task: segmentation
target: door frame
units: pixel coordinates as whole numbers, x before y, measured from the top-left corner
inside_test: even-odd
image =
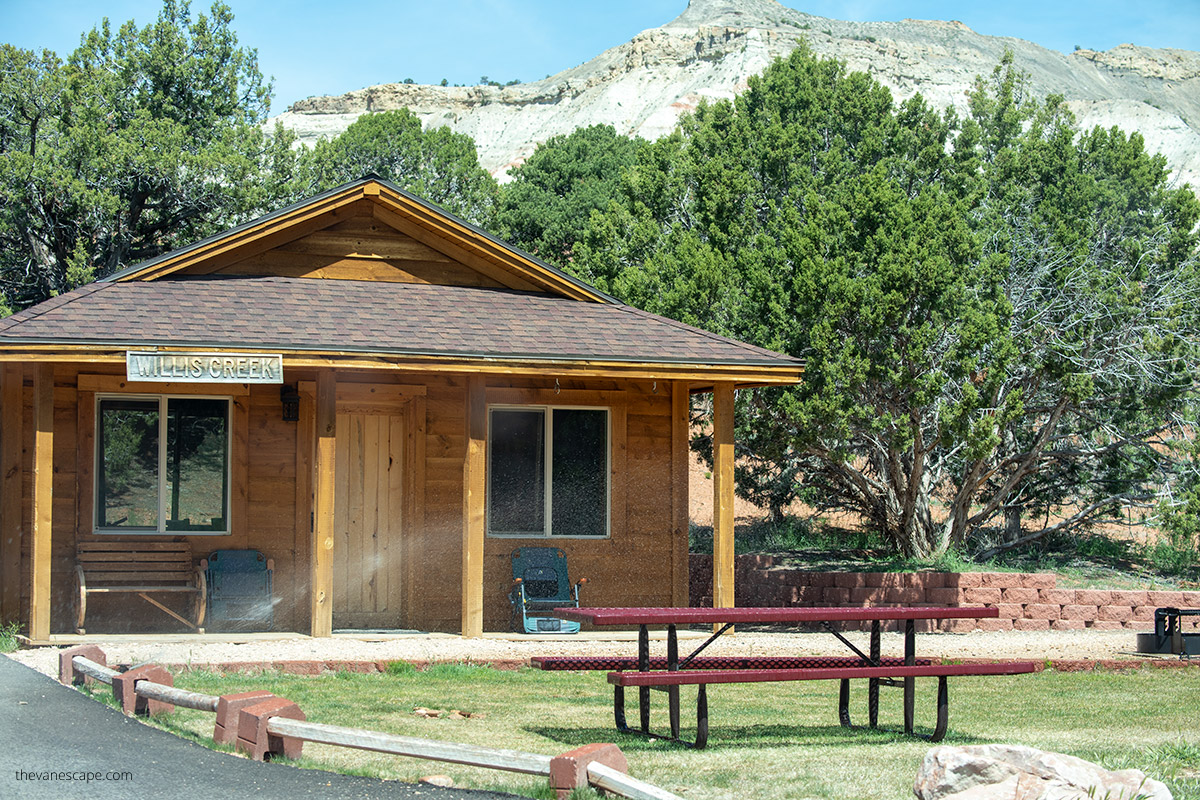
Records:
[[[336,413],[402,415],[404,435],[402,446],[401,487],[401,533],[399,543],[402,575],[400,624],[407,629],[417,627],[415,582],[416,576],[416,542],[420,541],[425,527],[424,498],[425,494],[426,387],[422,385],[338,382],[336,386]],[[311,544],[315,513],[316,447],[315,381],[299,381],[297,387],[301,397],[299,427],[297,440],[296,499],[296,540],[297,563],[312,564]],[[308,595],[312,588],[307,581],[297,597]]]

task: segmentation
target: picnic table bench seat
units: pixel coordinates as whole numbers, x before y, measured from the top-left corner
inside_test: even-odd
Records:
[[[679,665],[680,670],[775,670],[828,668],[870,666],[869,661],[853,656],[699,656]],[[637,657],[580,656],[535,656],[530,659],[531,666],[548,671],[614,671],[637,670],[639,666]],[[669,658],[656,656],[650,658],[648,668],[652,670],[669,670]],[[899,657],[886,657],[879,660],[880,665],[899,666],[904,664],[904,659]],[[916,659],[915,664],[928,665],[934,663],[929,659]]]
[[[839,666],[815,666],[769,669],[693,669],[670,671],[611,671],[606,678],[614,687],[614,711],[617,727],[624,732],[637,732],[625,723],[624,687],[665,690],[672,693],[671,714],[671,738],[679,742],[678,686],[697,685],[697,729],[695,742],[684,742],[699,750],[707,744],[708,730],[707,685],[716,684],[824,680],[840,680],[839,719],[842,726],[851,727],[849,711],[849,682],[853,679],[867,679],[879,685],[902,686],[901,681],[921,677],[938,677],[937,717],[934,730],[928,739],[935,743],[944,737],[948,721],[948,697],[947,678],[955,676],[1024,674],[1037,671],[1039,663],[1023,661],[953,664],[933,664],[927,658],[906,666],[903,659],[880,659],[877,667],[847,656],[846,661],[856,663]],[[913,712],[906,694],[905,733],[911,733]],[[877,709],[873,704],[869,711],[871,728],[875,728]]]
[[[197,566],[193,561],[190,545],[186,542],[109,541],[78,542],[76,556],[76,572],[79,589],[76,632],[84,635],[88,596],[92,594],[132,593],[196,631],[203,634],[207,588],[204,559]],[[193,609],[194,623],[149,595],[158,593],[195,594]]]

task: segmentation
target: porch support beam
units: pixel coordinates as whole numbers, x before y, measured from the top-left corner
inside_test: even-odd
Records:
[[[714,493],[713,512],[713,605],[718,608],[731,608],[735,606],[734,567],[734,384],[730,382],[719,382],[714,385],[713,414],[713,488]]]
[[[34,432],[32,516],[32,533],[30,549],[31,566],[29,636],[35,641],[47,641],[50,635],[53,481],[54,403],[54,365],[43,363],[34,368],[34,398],[33,402]]]
[[[471,376],[468,380],[466,404],[467,450],[464,463],[463,490],[462,592],[461,629],[463,637],[480,637],[483,632],[483,570],[486,515],[485,506],[486,478],[486,438],[487,416],[485,383],[483,376]]]
[[[336,454],[336,374],[331,370],[322,370],[317,375],[315,419],[316,424],[315,497],[313,536],[311,547],[311,636],[316,637],[328,637],[332,635],[333,598],[333,571],[335,474]]]
[[[22,470],[21,465],[24,413],[22,399],[24,372],[20,364],[0,364],[0,418],[5,422],[0,428],[0,624],[18,623],[20,614],[22,524]]]

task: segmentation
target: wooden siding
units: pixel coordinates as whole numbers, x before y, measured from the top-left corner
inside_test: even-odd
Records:
[[[555,544],[568,552],[572,580],[589,577],[583,600],[593,605],[667,605],[680,603],[688,588],[676,573],[687,558],[686,517],[681,524],[680,513],[686,506],[686,449],[681,446],[681,402],[671,383],[561,380],[556,394],[554,380],[489,375],[485,392],[487,402],[606,406],[612,410],[612,536],[601,540],[485,537],[483,571],[483,630],[506,630],[509,623],[510,552],[520,546]],[[275,629],[308,632],[314,442],[303,432],[315,426],[311,394],[301,404],[302,422],[283,422],[277,385],[204,389],[235,394],[231,536],[172,536],[139,538],[189,541],[196,561],[217,549],[256,548],[275,561]],[[463,493],[468,379],[464,376],[403,373],[406,421],[402,448],[407,485],[400,537],[404,627],[459,633],[462,621]],[[95,391],[135,391],[118,373],[98,377],[99,367],[56,367],[54,390],[54,500],[51,551],[51,633],[71,631],[75,606],[74,558],[77,541],[114,539],[92,533]],[[89,627],[98,632],[177,631],[180,626],[147,604],[127,598],[96,598],[89,602]],[[23,387],[21,526],[29,531],[32,494],[33,386]],[[386,387],[377,373],[338,373],[339,409],[387,407],[368,398],[375,387]],[[22,542],[21,620],[28,620],[30,553],[28,536]],[[343,395],[358,383],[360,406],[347,405]],[[317,373],[288,371],[287,381],[312,381]],[[199,387],[155,386],[169,393],[196,393]]]
[[[210,274],[245,275],[271,275],[301,278],[316,278],[491,287],[501,287],[500,282],[454,260],[430,246],[396,230],[371,216],[358,216],[216,269]]]

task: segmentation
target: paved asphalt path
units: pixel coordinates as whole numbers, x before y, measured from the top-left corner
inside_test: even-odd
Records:
[[[215,751],[124,716],[120,712],[17,662],[0,655],[0,800],[55,800],[71,798],[110,800],[151,800],[155,798],[253,798],[289,800],[312,798],[389,800],[396,798],[427,800],[501,800],[515,795],[408,784],[259,762]],[[84,780],[86,773],[103,775],[128,772],[126,780]],[[60,772],[60,780],[35,780],[30,773]]]

